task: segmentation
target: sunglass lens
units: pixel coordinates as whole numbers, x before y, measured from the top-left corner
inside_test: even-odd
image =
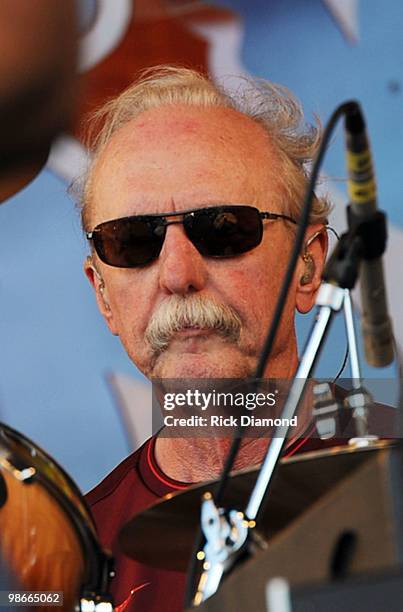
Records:
[[[127,218],[101,224],[94,233],[94,246],[101,260],[108,264],[116,267],[131,268],[146,265],[158,257],[163,244],[165,233],[165,227],[161,220],[137,219]]]
[[[248,206],[228,206],[226,207],[212,207],[187,215],[184,222],[187,235],[202,255],[213,257],[230,257],[244,253],[254,248],[262,241],[262,222],[258,210]]]

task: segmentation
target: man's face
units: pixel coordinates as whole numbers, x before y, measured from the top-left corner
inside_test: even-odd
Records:
[[[132,269],[115,268],[102,263],[95,254],[94,260],[105,286],[100,292],[100,281],[90,264],[86,263],[86,272],[95,288],[99,307],[113,333],[119,336],[129,356],[145,375],[165,378],[244,377],[252,374],[270,323],[292,244],[294,235],[290,222],[264,221],[263,242],[250,252],[231,258],[218,259],[203,257],[188,239],[181,224],[168,226],[164,244],[158,259],[144,267]],[[264,130],[248,118],[230,109],[167,105],[144,112],[115,133],[101,154],[94,169],[90,216],[92,229],[103,221],[136,214],[164,213],[221,204],[248,204],[264,211],[283,213],[284,196],[277,180],[282,171],[276,150]],[[174,300],[191,299],[196,296],[207,303],[211,300],[235,313],[241,323],[238,338],[227,338],[215,330],[190,325],[173,333],[163,351],[156,351],[147,338],[147,330],[151,320]],[[302,259],[296,272],[266,375],[289,378],[294,372],[297,362],[294,322],[295,307],[305,312],[311,307],[323,257],[323,244],[318,240],[310,247],[316,266],[313,281],[302,286],[298,281],[304,270]],[[310,235],[319,228],[311,225]]]

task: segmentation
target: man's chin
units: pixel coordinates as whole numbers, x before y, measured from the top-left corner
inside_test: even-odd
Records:
[[[162,354],[156,361],[152,376],[156,378],[173,379],[187,379],[210,378],[214,379],[223,378],[244,378],[252,375],[252,369],[245,359],[240,359],[238,354],[238,359],[230,358],[224,352],[218,355],[207,353],[175,355]]]

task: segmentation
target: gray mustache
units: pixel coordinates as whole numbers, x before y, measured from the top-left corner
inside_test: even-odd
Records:
[[[159,306],[152,316],[147,327],[145,336],[152,349],[160,352],[166,349],[174,334],[187,328],[197,327],[216,331],[219,335],[235,343],[239,340],[242,323],[240,317],[233,308],[209,298],[193,295],[188,296],[173,296]]]

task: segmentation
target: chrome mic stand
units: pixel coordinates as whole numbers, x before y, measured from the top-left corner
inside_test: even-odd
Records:
[[[344,315],[350,363],[352,389],[346,393],[343,403],[336,399],[331,384],[327,382],[318,382],[313,389],[314,400],[313,405],[313,415],[316,423],[316,427],[319,437],[323,440],[332,438],[336,435],[341,413],[349,411],[355,423],[356,435],[349,440],[349,444],[358,447],[366,446],[376,441],[379,436],[369,435],[367,418],[369,406],[373,403],[372,395],[362,386],[362,381],[353,314],[353,308],[350,291],[345,288],[344,307]]]

